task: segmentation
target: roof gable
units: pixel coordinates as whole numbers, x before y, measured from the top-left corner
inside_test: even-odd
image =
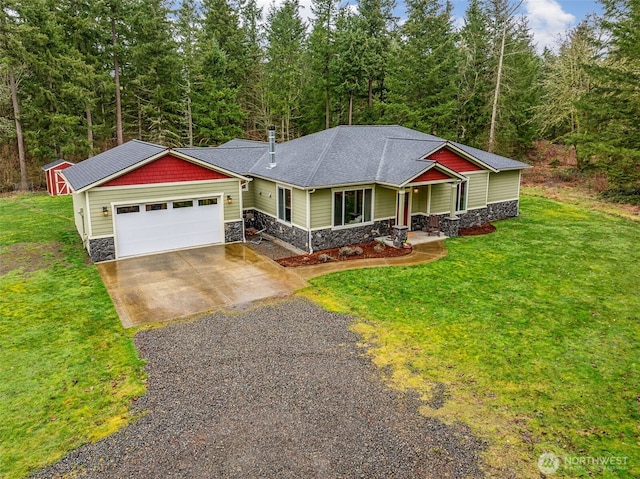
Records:
[[[427,157],[427,159],[437,162],[458,173],[474,171],[480,171],[485,169],[458,154],[446,148],[446,145],[445,147]]]
[[[45,171],[56,168],[57,169],[64,169],[74,165],[74,163],[61,159],[59,159],[52,162],[46,164],[41,167],[41,169]]]
[[[180,182],[191,181],[222,179],[230,177],[215,170],[208,169],[172,155],[167,154],[113,179],[99,186],[122,186],[148,184]]]
[[[71,185],[74,191],[78,192],[115,175],[120,172],[148,159],[167,151],[168,148],[136,140],[132,140],[92,157],[64,170],[63,175]]]
[[[447,180],[453,178],[442,171],[436,168],[430,168],[430,169],[413,179],[412,183],[428,182],[432,181]]]

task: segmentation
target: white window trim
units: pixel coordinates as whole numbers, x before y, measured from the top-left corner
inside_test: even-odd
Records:
[[[293,224],[293,194],[291,188],[283,185],[277,184],[276,187],[276,217],[277,221],[284,224],[289,226]],[[280,197],[279,190],[281,189],[289,192],[291,200],[291,208],[290,206],[291,214],[291,221],[286,221],[285,219],[281,219],[279,215],[280,215]],[[286,204],[285,207],[286,209]]]
[[[457,188],[456,195],[456,214],[461,213],[466,213],[468,210],[468,203],[469,185],[469,181],[465,180],[458,183],[456,187]],[[463,184],[465,185],[464,192],[464,203],[465,209],[458,209],[460,202],[460,189]]]
[[[375,188],[372,184],[367,186],[357,187],[333,188],[331,191],[331,229],[336,230],[371,225],[375,223],[375,214],[374,210],[375,200]],[[356,191],[360,190],[362,191],[367,190],[371,190],[371,220],[365,222],[339,225],[335,225],[335,193],[344,193],[348,191]],[[344,222],[344,201],[343,203],[342,218]],[[365,196],[363,192],[363,197]]]

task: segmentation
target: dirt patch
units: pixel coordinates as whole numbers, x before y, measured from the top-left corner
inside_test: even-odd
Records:
[[[47,268],[54,260],[60,260],[63,256],[61,251],[62,245],[57,242],[49,242],[47,243],[19,243],[6,246],[0,247],[0,275],[4,275],[11,271],[21,269],[25,273],[32,272]]]
[[[341,248],[334,248],[315,252],[311,254],[307,254],[278,259],[277,262],[286,267],[293,267],[318,264],[337,261],[346,261],[373,258],[383,258],[404,256],[412,251],[411,248],[404,248],[400,249],[387,246],[375,241],[372,241]],[[350,252],[343,248],[350,248],[352,253],[358,254],[343,254]]]
[[[492,233],[496,231],[496,227],[490,223],[485,224],[480,226],[467,228],[463,228],[459,229],[459,236],[471,236],[482,235]]]

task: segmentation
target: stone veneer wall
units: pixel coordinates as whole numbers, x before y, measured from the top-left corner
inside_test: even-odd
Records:
[[[92,262],[101,262],[115,259],[115,245],[113,237],[108,237],[89,240],[89,254]]]
[[[458,215],[458,220],[452,221],[447,214],[440,214],[441,228],[444,234],[449,237],[458,236],[458,228],[466,228],[480,226],[489,222],[514,217],[518,215],[518,200],[509,201],[489,204],[485,208],[475,209]],[[418,214],[411,217],[411,231],[417,231],[422,230],[428,225],[428,215]]]
[[[260,229],[266,228],[266,233],[298,248],[304,251],[309,251],[309,237],[307,231],[292,225],[288,225],[271,216],[256,210],[248,210],[245,214],[245,226]],[[247,216],[253,215],[254,219],[248,219]]]
[[[239,221],[224,223],[225,239],[225,243],[240,242],[244,240],[243,231],[243,221],[239,219]]]
[[[367,225],[335,229],[329,228],[312,231],[311,244],[314,251],[344,246],[372,240],[377,237],[390,235],[390,224],[388,219]],[[489,222],[518,216],[518,200],[504,202],[489,204],[486,208],[475,209],[459,215],[455,218],[449,218],[447,214],[440,214],[442,232],[447,236],[452,237],[458,236],[458,229],[484,225]],[[254,219],[246,219],[246,226],[259,229],[266,228],[266,233],[306,251],[309,250],[309,237],[307,231],[297,227],[279,222],[276,218],[255,210],[248,210],[249,216],[253,215]],[[411,220],[411,231],[422,230],[428,224],[428,215],[412,215]]]
[[[312,231],[311,239],[313,251],[345,246],[372,240],[376,237],[390,235],[389,220],[383,220],[366,225],[335,229],[329,228]],[[255,210],[247,210],[245,217],[254,217],[246,219],[246,227],[252,227],[258,229],[266,228],[266,233],[305,251],[309,251],[309,231],[290,225],[286,225],[271,216]]]
[[[339,247],[368,241],[372,241],[377,237],[390,235],[389,220],[375,221],[371,224],[360,226],[348,227],[337,229],[328,228],[320,230],[314,230],[312,233],[312,245],[314,250],[320,250]]]

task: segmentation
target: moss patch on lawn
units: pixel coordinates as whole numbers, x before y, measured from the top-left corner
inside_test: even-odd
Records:
[[[392,386],[421,390],[425,403],[423,413],[450,422],[462,421],[491,443],[484,461],[489,477],[540,477],[536,459],[544,452],[552,452],[562,460],[556,477],[640,477],[640,278],[640,224],[574,205],[525,196],[521,202],[521,217],[497,223],[496,234],[447,240],[448,255],[438,262],[410,267],[348,271],[314,279],[305,294],[328,307],[363,318],[353,327]],[[596,464],[594,458],[624,458],[624,464]]]
[[[0,477],[17,478],[60,458],[71,449],[114,432],[129,420],[129,403],[144,392],[143,362],[138,358],[130,336],[123,330],[106,290],[94,265],[88,264],[71,216],[73,209],[70,197],[53,198],[42,195],[20,195],[0,199],[0,259],[3,263],[0,278],[0,408],[4,416],[0,424]]]

